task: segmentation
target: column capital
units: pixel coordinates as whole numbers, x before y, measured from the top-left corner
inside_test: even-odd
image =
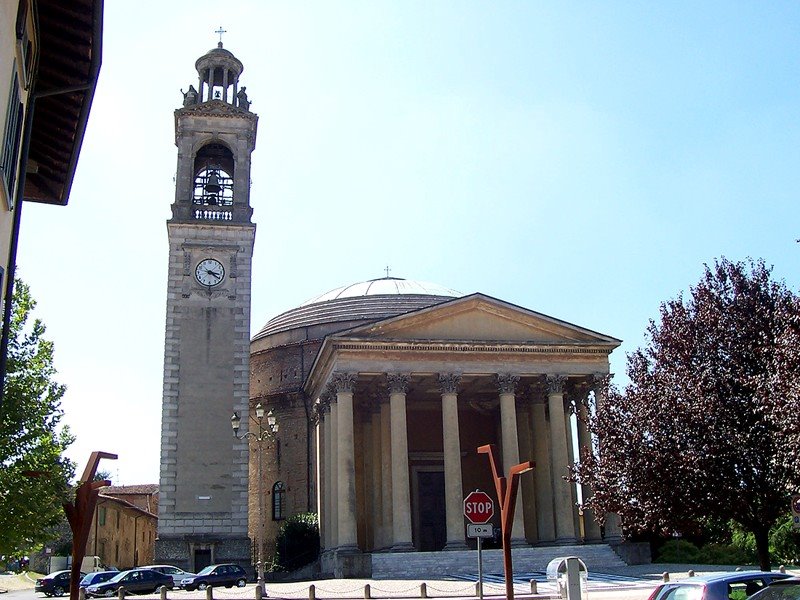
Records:
[[[353,393],[357,379],[357,373],[347,372],[334,372],[331,377],[331,381],[335,389],[336,393]]]
[[[457,373],[441,373],[437,376],[442,394],[453,393],[457,393],[461,380],[461,375]]]
[[[553,374],[551,375],[547,375],[546,379],[548,392],[549,395],[556,394],[563,394],[564,390],[564,386],[568,378],[564,375],[558,374]]]
[[[515,394],[516,387],[520,379],[518,375],[507,373],[503,374],[496,374],[496,383],[500,394]]]
[[[408,391],[408,387],[411,376],[407,373],[387,373],[387,386],[390,393],[400,393],[404,394]]]

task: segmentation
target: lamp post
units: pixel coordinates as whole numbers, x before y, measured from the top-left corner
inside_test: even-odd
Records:
[[[263,543],[264,527],[262,466],[263,444],[264,440],[274,439],[279,429],[276,419],[271,410],[266,415],[266,428],[263,424],[265,413],[264,407],[259,402],[255,408],[256,418],[250,417],[251,421],[257,424],[259,432],[248,431],[239,436],[241,420],[236,411],[231,417],[231,424],[234,436],[239,440],[248,439],[255,440],[257,447],[258,509],[258,516],[257,539],[258,549],[257,572],[257,599],[264,596],[264,566]]]

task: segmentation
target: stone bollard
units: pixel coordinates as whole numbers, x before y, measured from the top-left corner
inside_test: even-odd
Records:
[[[665,571],[665,572],[662,573],[662,582],[667,583],[665,582],[669,582],[670,578],[669,577],[669,573]]]
[[[425,582],[420,583],[420,598],[427,598],[427,587]]]
[[[209,585],[206,589],[206,600],[213,600],[213,586]]]
[[[538,586],[536,580],[532,579],[529,581],[530,585],[530,593],[533,594],[538,594]]]
[[[365,584],[364,589],[364,599],[366,600],[370,600],[371,596],[371,588],[369,584]]]
[[[262,600],[264,593],[263,595],[264,590],[262,585],[261,584],[257,584],[255,588],[255,599],[258,600]]]
[[[739,572],[743,571],[742,567],[736,567],[735,571],[738,572]]]
[[[481,595],[481,582],[476,582],[475,595],[475,596],[480,597]]]
[[[125,596],[125,592],[124,587],[120,586],[117,591],[117,594],[118,600],[124,600]]]
[[[167,588],[165,585],[161,585],[159,589],[160,596],[160,600],[167,600]]]
[[[309,600],[316,600],[315,588],[315,584],[310,584],[308,592],[308,596]]]
[[[779,572],[784,574],[786,573],[786,569],[785,565],[781,565],[779,568]]]
[[[79,587],[79,589],[78,596],[79,600],[85,600],[86,596],[86,589],[83,587]]]
[[[695,571],[690,569],[688,572],[688,577],[695,577]]]

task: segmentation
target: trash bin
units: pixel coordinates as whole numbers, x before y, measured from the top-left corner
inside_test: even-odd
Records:
[[[572,556],[567,557],[559,557],[552,560],[548,563],[546,573],[548,581],[552,581],[556,584],[559,597],[568,600],[587,600],[588,596],[587,584],[588,572],[586,565],[580,558]]]

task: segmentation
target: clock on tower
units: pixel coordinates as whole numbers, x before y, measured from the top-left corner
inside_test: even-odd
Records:
[[[248,445],[230,436],[230,414],[248,414],[249,384],[249,325],[251,282],[251,259],[255,234],[249,195],[251,154],[255,148],[257,116],[251,112],[245,88],[238,85],[244,65],[220,43],[196,61],[199,85],[184,92],[183,106],[175,111],[175,142],[178,148],[176,187],[171,218],[167,221],[169,260],[164,365],[158,538],[156,544],[156,562],[179,565],[193,573],[214,562],[250,563],[251,552],[247,521]]]

